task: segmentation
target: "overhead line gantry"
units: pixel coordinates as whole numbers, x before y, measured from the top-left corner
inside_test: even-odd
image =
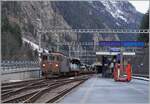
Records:
[[[48,29],[48,32],[47,30],[39,31],[41,32],[48,33],[46,32],[59,33],[67,32],[82,33],[107,33],[111,34],[124,33],[136,34],[143,33],[149,33],[150,31],[149,29],[64,29],[59,28],[55,29]]]

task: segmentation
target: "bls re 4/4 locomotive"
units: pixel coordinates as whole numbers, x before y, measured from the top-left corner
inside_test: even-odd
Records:
[[[79,74],[80,70],[80,64],[81,64],[79,59],[71,59],[66,56],[63,54],[59,52],[53,52],[49,53],[45,53],[41,55],[41,62],[40,64],[42,72],[42,75],[46,77],[47,79],[48,75],[58,75],[58,76],[62,75],[66,75],[75,74],[75,75]]]

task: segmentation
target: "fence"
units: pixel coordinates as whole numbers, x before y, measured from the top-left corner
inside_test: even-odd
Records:
[[[6,61],[1,61],[1,73],[2,75],[5,74],[18,73],[23,72],[38,71],[39,71],[40,74],[40,69],[39,62],[37,61],[12,61],[4,60]]]

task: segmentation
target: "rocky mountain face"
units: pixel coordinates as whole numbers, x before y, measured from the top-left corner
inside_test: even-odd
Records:
[[[64,18],[67,22],[72,28],[97,28],[104,29],[108,28],[117,29],[135,29],[139,28],[140,22],[142,18],[143,14],[139,13],[128,1],[120,1],[102,0],[100,1],[93,1],[87,2],[83,1],[77,2],[79,1],[69,2],[52,2],[53,6],[51,7],[57,7],[58,9],[58,13],[64,17]],[[107,36],[105,37],[105,34],[103,37],[105,40],[113,40],[116,38],[111,38],[114,36],[109,37],[107,33]],[[124,39],[124,40],[128,39],[125,37],[130,35],[131,34],[125,34],[124,36],[118,35],[120,39]],[[104,38],[108,38],[109,39],[106,39]],[[131,36],[129,37],[133,38]],[[133,39],[135,39],[134,37]]]
[[[128,40],[129,38],[125,38],[131,34],[118,35],[120,34],[111,35],[105,34],[101,34],[101,37],[92,37],[95,35],[91,34],[82,34],[82,35],[74,33],[68,33],[56,34],[48,32],[41,33],[37,31],[44,30],[50,31],[49,30],[49,29],[58,28],[72,28],[77,29],[81,28],[94,29],[104,29],[108,28],[115,29],[121,28],[120,29],[124,28],[135,29],[139,28],[139,25],[141,21],[143,14],[139,13],[128,1],[118,1],[116,2],[113,0],[113,2],[109,0],[102,0],[100,1],[89,1],[91,2],[85,1],[40,1],[3,1],[2,4],[2,17],[7,18],[9,23],[13,25],[13,24],[17,24],[20,28],[21,32],[21,37],[29,40],[36,44],[38,44],[39,33],[40,34],[42,35],[42,47],[47,49],[50,50],[56,50],[57,47],[56,47],[58,39],[58,34],[59,36],[59,42],[63,42],[80,41],[93,41],[93,38],[101,38],[98,40],[117,40],[124,39]],[[68,55],[68,46],[62,46],[61,45],[60,50],[64,50]],[[77,50],[78,46],[73,46],[72,49]],[[136,39],[136,37],[130,36],[130,40],[131,39]],[[92,50],[92,47],[87,47],[88,49]],[[83,47],[80,47],[80,50],[84,50]],[[2,34],[2,38],[6,36]],[[40,23],[39,21],[41,21],[41,25]],[[4,52],[6,51],[4,48]],[[6,42],[2,43],[5,44]]]
[[[74,28],[111,28],[115,29],[121,28],[130,29],[130,28],[134,29],[138,28],[142,17],[142,14],[137,11],[136,10],[128,1],[116,1],[106,0],[102,0],[100,1],[93,1],[87,2],[83,1],[77,2],[79,1],[67,2],[63,1],[59,2],[52,2],[53,6],[52,5],[53,9],[56,7],[58,8],[58,13],[60,13],[69,24]]]
[[[2,28],[4,32],[2,33],[2,46],[4,46],[2,49],[3,53],[7,53],[6,52],[9,54],[11,52],[10,48],[6,49],[5,47],[16,47],[16,46],[21,43],[15,43],[12,41],[21,41],[25,40],[23,38],[24,38],[36,44],[38,44],[40,33],[42,36],[42,40],[41,38],[42,43],[42,47],[46,49],[53,50],[51,49],[56,50],[57,40],[58,42],[58,36],[60,42],[67,41],[72,41],[76,40],[76,34],[72,33],[72,34],[65,33],[65,35],[63,34],[56,34],[48,32],[42,33],[38,32],[42,30],[47,30],[47,31],[52,28],[56,28],[57,25],[59,25],[59,27],[64,28],[70,28],[70,27],[67,23],[63,18],[63,17],[55,13],[51,7],[51,3],[49,2],[37,2],[31,1],[33,2],[27,1],[24,2],[20,1],[3,1],[2,4],[2,18],[3,20],[7,20],[8,23],[12,25],[15,24],[19,27],[20,31],[18,32],[21,32],[20,35],[22,38],[23,39],[17,40],[16,38],[14,39],[8,39],[9,36],[6,36],[4,33],[7,32],[7,28]],[[18,52],[19,53],[21,47],[15,50],[14,49],[14,53]],[[59,47],[63,50],[67,50],[68,47],[64,47]],[[8,59],[13,55],[2,55],[8,57],[9,56],[9,57],[5,59]],[[36,21],[39,19],[41,22],[41,27],[39,21]],[[1,22],[7,25],[5,21],[3,21]],[[54,20],[55,18],[54,17],[55,17],[57,18],[55,22]],[[9,46],[5,46],[9,44],[7,43],[11,44]],[[53,25],[57,23],[58,24],[55,26]],[[11,36],[12,36],[12,34],[8,34]],[[27,42],[22,42],[25,43]]]

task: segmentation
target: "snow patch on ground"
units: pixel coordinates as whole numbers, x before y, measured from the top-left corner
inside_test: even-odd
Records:
[[[39,48],[40,47],[36,44],[25,38],[22,38],[23,41],[30,44],[33,49],[34,50],[38,50]]]
[[[30,44],[33,50],[37,50],[39,53],[39,45],[36,44],[29,40],[25,38],[22,38],[23,41]],[[42,48],[41,50],[44,50],[47,54],[48,52],[48,50]]]

